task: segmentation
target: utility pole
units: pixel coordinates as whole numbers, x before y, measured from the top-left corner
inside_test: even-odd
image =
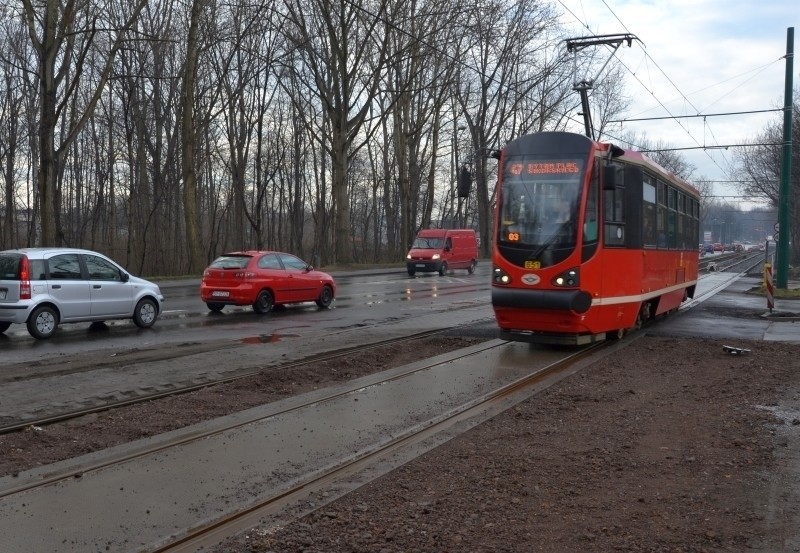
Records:
[[[786,289],[788,285],[789,245],[790,232],[789,209],[791,198],[790,178],[792,166],[792,118],[793,66],[794,27],[789,27],[787,31],[787,40],[784,117],[781,179],[779,192],[778,221],[777,258],[776,284],[778,288]]]
[[[579,92],[581,98],[582,112],[584,119],[585,131],[586,136],[593,140],[595,139],[594,132],[589,103],[589,91],[593,89],[594,84],[620,46],[625,42],[630,48],[633,40],[639,40],[635,35],[629,34],[616,34],[612,35],[603,35],[570,39],[566,40],[567,51],[576,54],[574,60],[575,72],[577,75],[577,52],[590,46],[609,45],[614,48],[606,61],[600,69],[594,79],[586,79],[574,82],[573,86],[573,90]]]

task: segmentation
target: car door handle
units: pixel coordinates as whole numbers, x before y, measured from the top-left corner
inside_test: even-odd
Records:
[[[52,285],[52,288],[55,289],[60,289],[61,287],[61,285]]]
[[[93,287],[95,289],[99,289],[103,287],[99,284],[94,284]]]

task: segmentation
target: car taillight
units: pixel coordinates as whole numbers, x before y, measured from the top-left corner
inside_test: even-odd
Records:
[[[26,256],[21,256],[19,273],[20,285],[19,295],[20,299],[31,299],[31,287],[30,278],[29,261]]]

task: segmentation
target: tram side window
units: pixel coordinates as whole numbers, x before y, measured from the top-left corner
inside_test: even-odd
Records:
[[[667,248],[668,211],[667,202],[667,186],[663,181],[658,181],[657,186],[658,194],[657,217],[657,232],[658,248]]]
[[[624,193],[625,189],[621,182],[618,182],[616,188],[612,190],[604,190],[604,245],[621,247],[625,245]],[[621,180],[623,172],[620,170],[618,178]]]
[[[646,247],[656,247],[657,243],[656,232],[656,187],[654,183],[654,179],[649,175],[644,175],[643,182],[643,202],[642,227],[643,245]]]
[[[581,255],[582,262],[587,262],[596,252],[598,244],[599,220],[599,213],[598,206],[600,183],[600,164],[594,164],[593,169],[592,176],[586,200],[583,229],[583,245]]]
[[[677,248],[678,236],[677,192],[678,191],[668,186],[668,199],[669,203],[668,222],[667,232],[668,238],[668,247],[672,249]]]
[[[686,237],[686,230],[689,226],[686,224],[685,205],[685,194],[678,192],[677,195],[677,222],[676,245],[679,249],[685,249]]]

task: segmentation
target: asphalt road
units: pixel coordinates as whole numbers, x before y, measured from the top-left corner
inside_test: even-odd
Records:
[[[492,317],[489,280],[490,264],[482,261],[472,276],[462,269],[443,276],[433,273],[409,277],[402,268],[335,274],[338,288],[336,300],[330,309],[318,309],[314,303],[296,305],[262,316],[256,315],[251,308],[226,307],[222,313],[211,313],[199,299],[199,280],[170,281],[159,283],[166,298],[165,310],[152,329],[139,329],[130,321],[111,321],[101,326],[85,323],[63,324],[52,339],[41,341],[33,339],[23,325],[14,325],[0,337],[0,346],[3,351],[0,367],[9,364],[32,363],[57,356],[70,356],[106,352],[109,356],[134,349],[167,348],[182,344],[215,341],[267,342],[301,338],[303,343],[352,329],[374,329],[436,314],[450,315],[441,324],[454,326],[473,320],[474,316],[460,317],[459,312],[465,309],[482,308],[487,319]]]

